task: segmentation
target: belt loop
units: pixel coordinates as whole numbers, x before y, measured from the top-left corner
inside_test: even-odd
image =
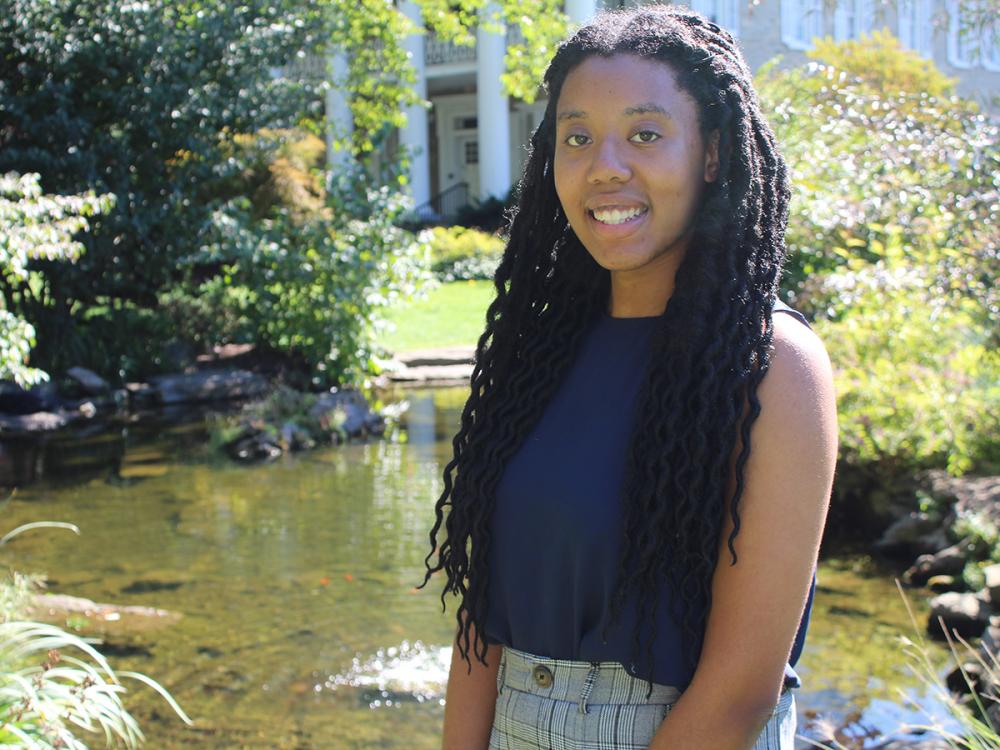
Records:
[[[503,646],[498,669],[497,682],[497,691],[498,695],[502,695],[506,670],[507,652],[507,648]]]
[[[582,714],[588,714],[587,701],[588,701],[598,674],[600,666],[600,662],[591,662],[580,697],[579,710]]]

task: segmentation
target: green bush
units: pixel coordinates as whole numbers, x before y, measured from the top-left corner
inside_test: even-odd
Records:
[[[252,203],[245,198],[232,201],[214,215],[212,240],[187,260],[192,269],[218,263],[221,273],[202,282],[193,281],[187,291],[164,296],[165,302],[181,317],[193,309],[205,320],[215,315],[214,343],[247,340],[292,356],[313,373],[313,386],[362,382],[375,371],[376,347],[375,338],[383,310],[403,298],[409,298],[427,279],[421,238],[397,227],[394,223],[406,207],[403,197],[386,189],[366,190],[361,183],[344,183],[327,199],[331,210],[309,218],[294,217],[284,208],[277,205],[268,217],[254,220]]]
[[[503,240],[497,236],[475,229],[469,229],[459,226],[452,227],[436,227],[427,231],[427,241],[429,246],[431,270],[439,280],[444,281],[492,279],[497,265],[502,257],[504,246]]]
[[[113,195],[97,196],[92,193],[70,196],[45,196],[39,184],[39,174],[0,174],[0,380],[10,379],[23,386],[30,385],[47,378],[47,374],[28,365],[29,354],[35,342],[35,328],[22,315],[35,312],[22,302],[30,296],[32,287],[44,283],[37,274],[28,270],[31,261],[43,259],[49,261],[76,261],[84,251],[83,245],[72,238],[89,227],[88,218],[107,211],[113,204]]]
[[[975,103],[952,96],[932,95],[925,90],[948,92],[948,80],[915,53],[901,49],[891,36],[882,35],[855,42],[822,44],[813,55],[825,54],[830,60],[778,72],[772,63],[758,72],[758,91],[790,168],[794,188],[786,239],[790,254],[783,285],[801,309],[816,315],[834,317],[842,311],[836,302],[836,291],[822,281],[827,273],[843,269],[855,271],[893,255],[934,271],[927,279],[937,293],[954,294],[978,302],[978,324],[987,326],[1000,302],[996,227],[1000,206],[995,199],[998,162],[998,127],[981,113]],[[859,71],[858,58],[870,67]]]
[[[39,281],[25,288],[9,310],[34,324],[37,333],[36,362],[53,371],[80,363],[116,379],[154,370],[173,334],[153,321],[158,293],[176,286],[180,259],[200,244],[215,207],[211,198],[217,182],[226,181],[239,166],[228,158],[232,133],[292,124],[304,115],[320,116],[322,99],[314,86],[272,77],[269,70],[287,63],[299,50],[317,45],[308,17],[312,11],[284,2],[251,2],[234,5],[217,0],[163,0],[126,4],[95,0],[55,0],[41,3],[11,0],[0,5],[0,109],[5,115],[0,137],[0,171],[39,172],[45,192],[70,195],[91,189],[117,195],[115,208],[91,221],[91,231],[81,239],[87,250],[75,264],[34,261],[31,266]]]
[[[921,468],[944,467],[956,474],[1000,465],[997,412],[1000,378],[995,317],[1000,306],[997,179],[1000,168],[997,127],[981,114],[975,104],[949,95],[951,82],[914,53],[902,49],[891,36],[882,34],[849,43],[822,42],[812,54],[824,60],[781,72],[768,65],[757,76],[760,94],[790,168],[794,190],[786,239],[790,255],[783,287],[793,304],[811,316],[830,353],[837,377],[841,457],[849,462],[870,464],[888,484]]]
[[[885,476],[894,477],[920,468],[945,467],[955,475],[975,468],[986,470],[1000,466],[1000,451],[995,437],[1000,433],[1000,416],[995,407],[1000,401],[1000,354],[990,344],[990,331],[979,323],[977,304],[958,295],[948,296],[930,293],[927,277],[932,271],[906,263],[892,264],[879,263],[855,272],[833,274],[824,279],[827,287],[835,290],[840,313],[834,318],[819,318],[814,325],[828,350],[836,371],[841,455],[849,461],[879,463]]]

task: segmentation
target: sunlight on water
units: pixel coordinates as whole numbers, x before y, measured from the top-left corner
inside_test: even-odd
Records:
[[[365,659],[355,657],[349,670],[332,676],[321,686],[332,691],[345,688],[362,689],[376,694],[369,704],[370,708],[390,707],[405,701],[437,701],[443,706],[446,685],[451,657],[451,647],[428,647],[418,640],[412,644],[404,640],[399,646],[380,649],[373,655]]]

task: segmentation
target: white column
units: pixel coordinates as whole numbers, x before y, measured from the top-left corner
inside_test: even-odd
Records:
[[[351,156],[348,145],[350,136],[353,131],[353,121],[347,98],[341,88],[347,76],[348,66],[346,56],[341,52],[331,49],[327,52],[327,66],[328,84],[325,100],[325,110],[327,122],[326,142],[327,146],[327,166],[331,173],[349,163]],[[339,150],[334,147],[334,141],[340,141],[344,146]]]
[[[407,123],[400,131],[401,144],[410,152],[410,185],[415,206],[419,207],[430,200],[430,178],[428,116],[424,102],[427,97],[427,88],[425,66],[425,33],[410,34],[404,41],[403,45],[408,54],[415,73],[414,92],[421,102],[407,107],[405,111]],[[403,0],[399,9],[420,29],[424,28],[420,8],[410,0]]]
[[[577,25],[586,23],[596,14],[596,0],[566,0],[566,13],[572,23]]]
[[[511,186],[510,153],[510,121],[508,98],[503,91],[500,78],[504,70],[505,42],[505,29],[498,34],[486,30],[480,25],[477,34],[477,105],[479,168],[480,187],[479,194],[481,201],[491,196],[503,198]],[[497,9],[495,3],[490,3],[480,11],[481,18],[490,18]]]

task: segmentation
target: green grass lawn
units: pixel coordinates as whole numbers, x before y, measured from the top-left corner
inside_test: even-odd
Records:
[[[385,317],[397,328],[382,335],[381,342],[390,352],[460,345],[475,345],[485,326],[485,311],[494,296],[492,281],[458,281],[445,284],[430,292],[426,298],[390,309]]]

